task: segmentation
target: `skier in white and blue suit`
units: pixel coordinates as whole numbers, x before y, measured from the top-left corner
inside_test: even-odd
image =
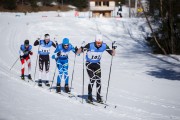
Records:
[[[50,40],[50,36],[49,34],[45,34],[44,36],[44,40],[37,40],[34,42],[34,46],[40,45],[39,46],[38,50],[39,58],[39,75],[38,86],[42,86],[42,75],[44,66],[45,64],[46,78],[45,85],[48,86],[50,86],[49,81],[49,74],[50,62],[50,58],[49,56],[51,47],[54,46],[52,47],[56,48],[56,46],[54,42]]]
[[[95,82],[96,82],[97,94],[97,102],[101,103],[102,101],[100,93],[101,93],[101,69],[100,62],[102,55],[103,52],[106,51],[111,55],[114,56],[115,54],[115,48],[113,45],[112,51],[107,44],[102,41],[102,36],[101,34],[97,34],[95,38],[95,41],[87,44],[88,45],[82,46],[78,49],[77,54],[79,54],[83,51],[87,50],[86,57],[86,66],[87,72],[89,76],[90,80],[90,82],[88,86],[88,97],[87,102],[93,102],[92,95],[92,90],[94,83]]]
[[[68,68],[68,55],[70,51],[73,51],[76,55],[77,47],[75,49],[71,43],[69,43],[69,39],[68,38],[64,38],[61,44],[60,44],[56,47],[56,51],[55,49],[53,56],[51,57],[56,60],[57,67],[59,72],[59,75],[57,77],[57,84],[56,91],[57,93],[61,92],[61,82],[63,74],[64,74],[65,86],[65,92],[68,92],[66,93],[70,92],[69,90],[68,81],[69,83]]]

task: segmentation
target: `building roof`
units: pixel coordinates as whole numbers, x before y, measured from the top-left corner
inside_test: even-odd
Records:
[[[114,0],[88,0],[91,1],[116,1]]]

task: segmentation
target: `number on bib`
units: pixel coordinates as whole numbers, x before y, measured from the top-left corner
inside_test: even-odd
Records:
[[[101,56],[99,55],[96,56],[92,55],[91,59],[101,59]]]

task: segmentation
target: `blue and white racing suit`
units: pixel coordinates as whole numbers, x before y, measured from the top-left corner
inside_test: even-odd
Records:
[[[68,55],[70,51],[73,51],[75,54],[75,49],[70,43],[67,49],[64,49],[63,44],[59,44],[54,52],[53,57],[52,55],[52,59],[55,59],[56,61],[57,66],[59,73],[59,75],[57,77],[57,84],[61,84],[61,82],[63,74],[64,74],[65,85],[68,85],[69,78],[68,73]],[[57,53],[60,52],[60,56],[57,56]]]
[[[43,79],[42,78],[42,74],[44,66],[45,65],[46,76],[46,80],[50,81],[49,80],[49,74],[50,62],[49,53],[50,55],[50,50],[52,46],[56,48],[56,45],[51,40],[47,43],[46,44],[45,40],[37,40],[34,42],[34,46],[40,45],[39,46],[38,52],[39,56],[39,80]]]

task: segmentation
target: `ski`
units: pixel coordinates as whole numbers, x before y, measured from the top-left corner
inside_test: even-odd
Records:
[[[116,109],[117,107],[117,105],[111,105],[103,102],[99,103],[100,102],[95,102],[95,104],[97,104],[102,107],[107,108],[112,108]]]
[[[48,88],[50,89],[55,89],[55,91],[53,90],[54,92],[54,93],[58,94],[69,97],[70,98],[75,97],[77,99],[76,97],[77,96],[69,92],[68,93],[64,92],[60,91],[62,92],[56,92],[56,87],[53,88],[53,87]],[[66,96],[66,94],[67,94],[67,95]]]
[[[99,106],[93,102],[88,102],[86,99],[86,103],[87,103],[94,106]]]
[[[35,82],[31,79],[28,79],[28,83],[30,81]]]
[[[21,77],[23,76],[20,76],[21,80],[25,80],[23,81],[27,80],[25,78],[27,78],[28,82],[30,81],[35,82],[33,80],[28,78],[28,75],[24,75],[24,78]]]
[[[69,98],[71,98],[75,97],[77,101],[77,96],[76,95],[69,92],[70,93],[67,93]]]
[[[118,105],[112,105],[105,103],[103,103],[105,109],[106,108],[108,107],[115,108],[116,110],[117,106]]]
[[[27,79],[23,78],[25,79],[21,78],[21,80],[29,83],[30,81],[33,82],[35,82],[31,79]],[[21,76],[20,75],[20,77],[21,77]]]
[[[91,102],[87,100],[87,95],[81,96],[83,95],[77,95],[77,97],[85,99],[86,103],[92,105],[97,106],[99,105],[94,102]],[[81,102],[82,104],[82,101]]]
[[[60,92],[54,92],[57,94],[64,96],[65,95]]]
[[[108,104],[102,101],[103,102],[98,102],[95,100],[94,99],[93,104],[95,104],[97,107],[98,105],[102,107],[106,108],[110,107],[108,108],[115,108],[116,110],[117,106],[117,105],[112,104]],[[80,98],[80,95],[79,96]],[[86,99],[86,101],[87,101],[87,100]]]
[[[44,86],[49,87],[50,87],[50,86],[49,82],[53,82],[51,81],[46,82],[48,81],[46,80],[41,80],[41,82],[38,81],[40,80],[36,80],[32,82],[36,82],[40,88],[41,87],[42,87],[44,83]]]
[[[38,87],[43,87],[41,83],[40,85],[38,82]]]

